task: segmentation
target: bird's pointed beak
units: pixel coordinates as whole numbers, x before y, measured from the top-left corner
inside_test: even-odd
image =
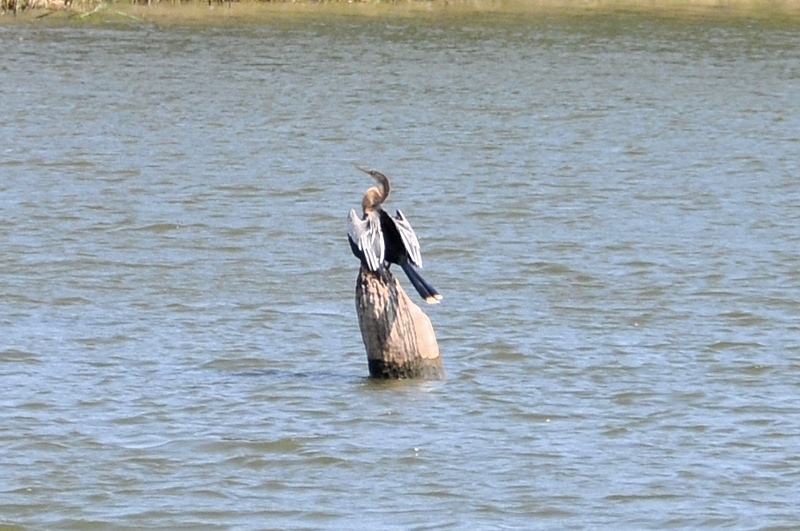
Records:
[[[360,171],[361,171],[369,175],[370,173],[371,175],[371,170],[368,169],[358,164],[354,164],[354,167]]]

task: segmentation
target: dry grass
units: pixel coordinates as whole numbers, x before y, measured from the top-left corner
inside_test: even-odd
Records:
[[[233,22],[255,22],[281,13],[298,15],[311,14],[342,13],[365,16],[413,16],[420,13],[463,14],[491,12],[529,14],[556,13],[572,13],[644,12],[668,15],[711,15],[760,17],[776,16],[800,19],[800,0],[276,0],[238,0],[230,2],[214,0],[209,4],[207,0],[148,0],[120,0],[1,0],[4,14],[16,9],[23,19],[42,18],[43,14],[59,12],[65,17],[87,20],[99,15],[125,17],[130,20],[145,20],[164,24],[194,22],[218,23],[222,21]]]

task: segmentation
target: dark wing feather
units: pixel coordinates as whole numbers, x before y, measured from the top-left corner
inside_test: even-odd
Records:
[[[375,216],[371,215],[367,215],[363,220],[358,217],[355,211],[351,209],[349,215],[347,228],[348,236],[361,252],[369,269],[376,272],[383,264],[385,250],[384,245],[384,241],[379,219]]]
[[[396,210],[396,216],[393,220],[397,228],[402,240],[410,262],[418,267],[422,268],[422,262],[419,242],[413,229],[408,221],[400,210]]]

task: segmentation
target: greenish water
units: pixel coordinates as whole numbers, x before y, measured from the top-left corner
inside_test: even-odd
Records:
[[[519,17],[495,13],[443,18],[319,17],[240,27],[160,26],[135,22],[119,27],[41,27],[27,23],[0,27],[0,45],[12,52],[0,65],[0,239],[0,524],[28,529],[367,529],[792,527],[797,524],[796,489],[800,475],[800,264],[798,156],[800,149],[800,33],[788,22],[747,18],[686,19],[633,15]],[[369,382],[353,301],[357,267],[346,242],[345,218],[371,183],[351,163],[377,167],[394,178],[389,208],[403,208],[421,239],[426,278],[444,294],[442,305],[424,308],[434,323],[449,380],[442,382]]]

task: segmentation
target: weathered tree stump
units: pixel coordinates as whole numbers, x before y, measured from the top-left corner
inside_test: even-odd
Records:
[[[407,295],[396,278],[385,267],[374,273],[362,264],[356,284],[356,308],[363,340],[367,354],[370,376],[374,378],[393,379],[410,378],[443,379],[445,374],[433,328],[428,317]]]

